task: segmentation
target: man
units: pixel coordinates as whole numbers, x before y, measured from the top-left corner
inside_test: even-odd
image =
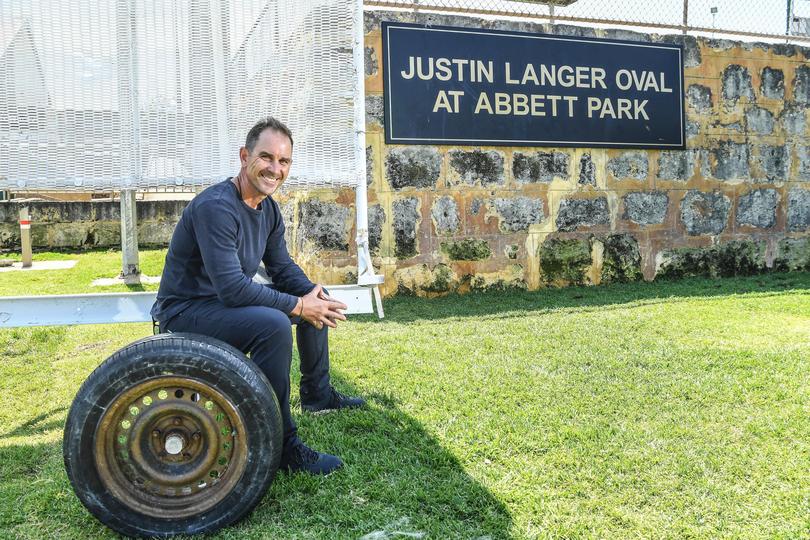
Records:
[[[304,471],[315,474],[328,474],[343,465],[338,457],[312,450],[300,441],[290,410],[290,369],[292,350],[291,324],[295,323],[302,375],[300,389],[302,409],[311,412],[363,406],[363,399],[340,394],[329,383],[328,328],[345,319],[342,311],[348,306],[329,297],[319,285],[313,284],[289,256],[284,238],[284,225],[278,204],[270,197],[287,178],[292,162],[293,139],[290,130],[277,119],[268,118],[257,123],[248,133],[245,144],[239,151],[241,166],[238,176],[212,186],[197,195],[185,209],[176,227],[167,254],[160,287],[152,313],[162,330],[204,334],[220,339],[247,353],[268,378],[281,406],[284,434],[281,467],[290,471]],[[252,281],[261,261],[274,284],[270,287]]]

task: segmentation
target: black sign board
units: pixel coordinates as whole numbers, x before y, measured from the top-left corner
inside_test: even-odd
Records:
[[[501,31],[382,22],[385,114],[385,141],[389,144],[424,144],[659,148],[684,149],[683,50],[679,45],[586,38]]]

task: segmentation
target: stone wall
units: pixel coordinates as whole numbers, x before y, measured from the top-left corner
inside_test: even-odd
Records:
[[[370,242],[376,267],[386,275],[385,293],[404,292],[425,295],[492,288],[536,288],[577,283],[587,284],[694,275],[730,275],[810,267],[810,127],[807,113],[810,102],[810,50],[788,45],[747,43],[557,25],[491,21],[452,16],[378,12],[366,14],[366,82]],[[391,146],[384,144],[380,20],[386,20],[647,41],[675,42],[684,44],[688,142],[686,151],[501,147]],[[354,282],[356,269],[354,191],[346,190],[281,193],[278,198],[288,224],[287,240],[294,257],[316,280],[327,283]],[[117,203],[40,203],[31,206],[35,247],[116,246],[120,237]],[[143,245],[165,245],[185,202],[138,202],[139,234]],[[9,248],[19,242],[14,205],[0,203],[0,247]]]
[[[18,223],[20,207],[28,207],[31,221],[32,244],[35,249],[77,249],[104,247],[121,247],[120,203],[108,201],[98,202],[65,202],[33,201],[24,203],[12,202],[0,202],[0,250],[20,250],[20,231]],[[175,225],[187,201],[140,201],[136,203],[139,244],[145,247],[168,245]]]
[[[593,284],[668,276],[749,274],[773,269],[810,269],[810,143],[807,113],[810,102],[810,49],[781,44],[745,43],[680,36],[657,36],[625,31],[520,22],[488,21],[464,17],[405,13],[373,13],[366,17],[366,84],[371,200],[378,205],[383,225],[376,253],[389,289],[429,295],[448,291],[508,287],[535,288],[573,283]],[[382,41],[379,22],[384,20],[645,41],[677,42],[684,45],[688,143],[686,151],[502,147],[392,146],[384,144],[383,121]]]

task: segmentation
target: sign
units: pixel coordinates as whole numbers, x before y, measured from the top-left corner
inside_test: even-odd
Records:
[[[678,45],[623,41],[475,29],[382,22],[386,144],[426,144],[651,148],[685,149],[683,81],[683,49]]]

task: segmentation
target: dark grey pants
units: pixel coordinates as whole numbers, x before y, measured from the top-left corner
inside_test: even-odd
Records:
[[[292,318],[277,309],[259,306],[227,307],[215,299],[197,302],[160,326],[164,331],[197,333],[220,339],[248,354],[254,363],[264,372],[275,392],[281,408],[285,446],[295,437],[297,429],[290,412],[290,372],[292,353],[292,324],[296,324],[296,338],[300,359],[301,381],[300,388],[302,400],[311,403],[321,402],[328,396],[330,384],[328,342],[328,326],[320,330],[296,317]]]

